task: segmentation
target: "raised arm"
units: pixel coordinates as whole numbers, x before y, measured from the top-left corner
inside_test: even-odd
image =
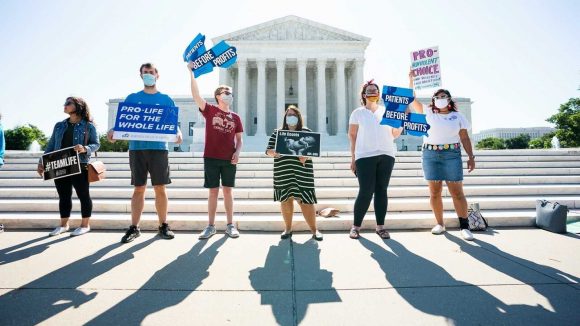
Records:
[[[414,88],[414,82],[413,78],[415,77],[415,72],[411,69],[409,73],[409,88],[413,89],[413,93],[414,101],[409,105],[410,109],[411,107],[415,112],[423,114],[423,106],[416,98],[416,94]]]
[[[187,67],[188,67],[188,72],[190,76],[191,82],[191,90],[192,96],[196,104],[197,104],[201,111],[205,110],[206,102],[200,94],[198,85],[192,71],[193,67],[193,63],[191,62],[190,62]]]

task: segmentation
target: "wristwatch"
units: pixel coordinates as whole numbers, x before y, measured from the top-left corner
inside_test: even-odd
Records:
[[[475,159],[475,155],[471,156],[468,156],[469,159]]]

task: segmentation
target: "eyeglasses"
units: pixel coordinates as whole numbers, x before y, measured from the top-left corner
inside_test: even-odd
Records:
[[[220,95],[224,94],[229,95],[233,94],[229,91],[224,91],[220,93]]]
[[[64,106],[73,105],[74,105],[74,102],[69,100],[70,101],[66,101],[64,104]]]

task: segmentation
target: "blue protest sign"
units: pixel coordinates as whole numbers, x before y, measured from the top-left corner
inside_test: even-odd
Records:
[[[183,55],[183,59],[186,63],[192,60],[192,58],[196,58],[201,54],[207,51],[204,44],[205,40],[205,36],[200,33],[193,40],[188,46],[184,52]]]
[[[192,52],[187,61],[193,62],[193,71],[196,78],[206,73],[212,72],[214,67],[227,68],[234,64],[237,58],[237,52],[235,47],[229,45],[224,41],[222,41],[208,51],[201,53],[201,46],[194,50],[195,45],[190,44],[188,47],[189,51],[186,49],[187,54],[188,53]],[[184,52],[184,59],[187,57]],[[200,38],[196,44],[199,44]],[[194,38],[193,44],[196,40]]]
[[[410,113],[405,112],[409,104],[413,102],[414,98],[412,89],[387,86],[383,86],[382,96],[386,109],[380,124],[384,125],[388,125],[394,128],[398,128],[403,127],[407,132],[407,134],[414,136],[421,136],[426,135],[430,127],[426,121],[426,117],[424,114]]]
[[[175,142],[178,130],[178,107],[141,104],[121,102],[118,107],[114,129],[113,139]]]

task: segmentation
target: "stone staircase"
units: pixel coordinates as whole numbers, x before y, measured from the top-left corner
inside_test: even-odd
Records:
[[[475,153],[477,157],[477,169],[469,174],[465,171],[465,192],[469,202],[479,202],[484,215],[492,226],[530,226],[534,224],[536,199],[546,199],[568,205],[570,209],[569,219],[580,220],[580,149],[563,150],[533,150],[479,151]],[[24,228],[51,228],[58,222],[58,197],[52,181],[42,181],[34,171],[40,153],[10,152],[6,154],[6,165],[0,171],[0,221],[7,229]],[[235,218],[241,230],[281,230],[283,226],[278,203],[272,201],[272,160],[261,153],[243,153],[238,168],[235,195]],[[429,207],[428,189],[422,175],[419,152],[399,152],[389,189],[389,211],[386,224],[390,229],[417,229],[430,228],[435,222]],[[203,160],[198,153],[170,153],[173,183],[168,186],[170,221],[173,228],[179,230],[199,230],[207,224],[207,190],[203,188]],[[350,155],[345,152],[327,152],[314,160],[318,202],[317,208],[334,207],[342,210],[339,218],[318,218],[321,230],[347,230],[351,225],[354,199],[357,193],[357,181],[350,171]],[[91,224],[93,229],[124,229],[130,224],[130,198],[132,193],[127,153],[100,153],[98,158],[108,165],[107,179],[91,185],[94,210]],[[157,225],[152,189],[148,189],[142,223],[142,229],[155,229]],[[450,197],[444,187],[444,203],[446,224],[451,227],[457,224]],[[365,223],[366,228],[375,227],[372,202]],[[299,212],[295,217],[295,230],[306,229],[306,225]],[[224,228],[223,205],[219,202],[217,228]],[[73,205],[73,226],[77,224],[80,208],[76,199]]]

